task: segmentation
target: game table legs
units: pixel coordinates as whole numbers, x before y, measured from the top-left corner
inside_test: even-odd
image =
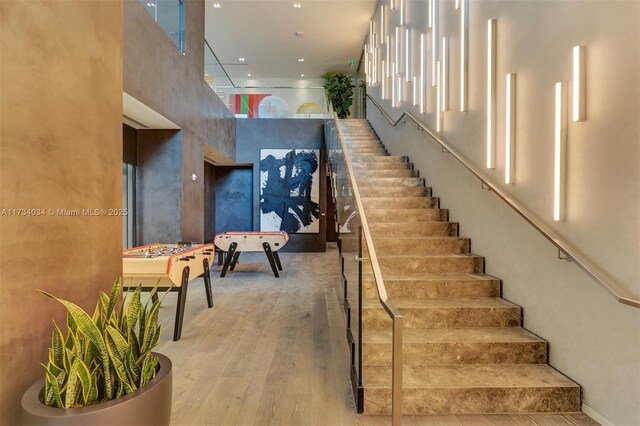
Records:
[[[187,265],[183,269],[181,286],[178,290],[178,297],[176,309],[176,318],[174,328],[174,332],[173,341],[180,341],[186,300],[189,278],[189,273],[190,269]]]
[[[267,257],[275,277],[279,277],[278,268],[274,257],[274,253],[271,248],[269,243],[265,241],[262,245],[265,253]]]
[[[241,254],[241,252],[240,251],[236,251],[230,264],[230,270],[232,271],[234,270],[237,263]]]
[[[211,283],[210,270],[209,262],[206,257],[203,261],[204,271],[203,275],[208,307],[211,308],[213,307],[213,300]]]
[[[231,262],[235,256],[237,246],[237,242],[232,242],[234,243],[231,243],[228,251],[226,254],[224,263],[223,267],[221,271],[220,277],[225,277],[226,274],[230,266]]]
[[[280,260],[279,257],[278,252],[272,252],[274,259],[276,263],[277,267],[279,271],[283,271],[282,265]]]

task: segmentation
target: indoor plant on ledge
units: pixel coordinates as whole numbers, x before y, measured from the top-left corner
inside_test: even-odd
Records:
[[[333,108],[339,119],[346,119],[350,113],[349,110],[353,101],[354,88],[352,79],[353,78],[342,73],[332,72],[328,72],[321,76],[326,80],[326,82],[323,87],[325,88],[329,101],[333,107]]]
[[[39,289],[42,294],[58,301],[67,309],[66,338],[55,321],[48,361],[44,367],[45,377],[30,387],[22,397],[23,420],[27,425],[168,425],[170,420],[172,397],[172,362],[165,356],[151,352],[160,340],[161,328],[157,321],[159,308],[162,301],[155,297],[157,289],[152,291],[147,302],[143,305],[141,301],[141,287],[134,290],[127,304],[125,300],[118,306],[122,285],[120,277],[114,284],[110,296],[101,291],[92,317],[76,305]]]

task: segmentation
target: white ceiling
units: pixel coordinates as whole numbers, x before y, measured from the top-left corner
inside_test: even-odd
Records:
[[[205,0],[205,36],[220,61],[236,85],[244,85],[261,81],[277,79],[294,83],[298,80],[317,79],[327,71],[338,71],[353,74],[356,70],[364,40],[369,28],[369,24],[378,0]],[[294,34],[298,31],[305,33],[301,38]],[[300,3],[302,8],[293,8],[294,3]],[[351,58],[354,62],[353,69],[348,65]],[[214,8],[213,3],[219,3],[221,8]],[[237,61],[241,57],[246,58],[244,63]],[[304,62],[299,62],[298,58],[304,58]]]

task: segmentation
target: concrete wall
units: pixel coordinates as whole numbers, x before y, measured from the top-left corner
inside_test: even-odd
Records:
[[[237,148],[236,161],[253,163],[253,226],[255,231],[260,229],[259,197],[260,193],[260,149],[277,148],[293,148],[321,149],[321,161],[319,166],[320,176],[320,232],[316,234],[291,234],[289,244],[282,250],[300,252],[324,252],[326,248],[326,217],[324,216],[326,208],[326,164],[324,150],[323,120],[309,119],[241,119],[237,121],[236,130]]]
[[[182,240],[181,219],[183,215],[182,200],[182,174],[181,159],[183,154],[182,145],[183,132],[174,130],[138,130],[137,146],[136,189],[136,244],[143,245],[160,242],[173,243]]]
[[[46,214],[47,209],[120,208],[122,203],[122,3],[118,1],[18,1],[4,0],[0,7],[0,209],[44,209],[46,216],[0,216],[0,423],[17,424],[21,397],[26,388],[44,375],[39,362],[45,362],[52,328],[52,317],[64,324],[64,310],[61,305],[38,294],[36,288],[45,289],[56,295],[73,301],[89,311],[95,306],[99,289],[108,290],[121,271],[122,216],[89,217]]]
[[[451,1],[440,1],[440,35],[450,37],[450,111],[444,113],[444,138],[478,167],[484,167],[486,143],[487,19],[497,18],[497,168],[487,172],[497,183],[504,182],[505,73],[517,72],[516,131],[516,184],[501,186],[607,272],[636,297],[640,296],[639,260],[640,256],[640,120],[640,73],[640,3],[633,1],[585,1],[563,2],[539,1],[475,1],[469,3],[469,112],[459,112],[460,16]],[[409,123],[392,129],[370,101],[367,107],[368,117],[392,154],[409,155],[445,207],[451,209],[451,221],[460,221],[461,234],[471,237],[473,252],[486,256],[487,273],[503,278],[503,297],[524,306],[524,326],[550,341],[550,363],[583,386],[586,411],[593,409],[617,424],[640,424],[640,310],[616,303],[605,291],[572,264],[556,259],[556,250],[494,195],[480,189],[480,183]],[[564,222],[553,222],[553,176],[554,82],[571,80],[571,50],[574,45],[587,45],[587,122],[568,123],[567,192],[567,216]],[[413,31],[413,75],[419,75],[419,34],[427,31],[427,2],[408,1],[408,23]],[[430,127],[435,128],[436,87],[427,86],[428,111],[422,118]],[[382,103],[394,118],[406,109],[420,115],[419,110],[405,102],[395,111],[388,100]],[[380,100],[380,85],[369,88],[369,93]],[[398,18],[394,15],[388,28],[394,29]],[[412,88],[407,84],[404,95],[410,95]]]
[[[250,165],[249,167],[216,167],[217,176],[215,194],[215,204],[217,209],[217,213],[215,219],[215,234],[230,231],[253,231],[253,169]]]
[[[124,91],[182,128],[181,182],[182,192],[180,204],[181,212],[181,238],[185,240],[204,241],[204,145],[208,145],[232,159],[235,157],[235,121],[226,107],[204,80],[204,0],[191,0],[186,2],[185,21],[185,41],[186,51],[183,55],[167,35],[154,21],[137,0],[126,0],[124,4]],[[194,173],[200,178],[194,182],[191,178]],[[164,241],[172,241],[168,235]]]

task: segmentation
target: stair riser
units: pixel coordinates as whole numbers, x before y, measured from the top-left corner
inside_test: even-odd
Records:
[[[377,236],[386,238],[407,236],[409,237],[426,236],[458,236],[458,224],[450,222],[417,222],[415,223],[372,223],[369,225],[374,238]]]
[[[392,258],[382,258],[378,257],[378,262],[383,273],[391,274],[412,273],[482,273],[484,270],[483,258],[479,257],[447,257],[443,257],[429,258],[425,259],[415,258],[402,258],[398,259]],[[363,271],[371,271],[370,262],[366,259],[363,263]]]
[[[547,342],[492,342],[480,343],[404,343],[402,349],[403,365],[439,365],[462,364],[547,364]],[[363,366],[391,366],[392,352],[392,343],[363,343]],[[363,373],[366,377],[366,367]]]
[[[422,222],[447,221],[448,217],[448,209],[416,209],[400,211],[391,209],[393,210],[381,210],[366,212],[369,223],[393,223],[398,221],[398,218],[402,218],[402,222]]]
[[[500,280],[426,280],[422,281],[418,280],[385,280],[384,283],[389,297],[394,298],[436,299],[459,298],[486,297],[500,297]],[[365,276],[363,279],[363,297],[372,299],[378,297],[376,288],[372,277]]]
[[[370,209],[383,209],[392,207],[398,209],[411,209],[438,208],[439,204],[439,201],[437,197],[389,197],[385,198],[369,198],[363,199],[363,201],[365,212]]]
[[[517,327],[521,325],[521,309],[515,305],[514,307],[492,308],[467,308],[463,307],[449,308],[418,308],[400,309],[404,317],[403,322],[405,328],[434,328],[457,327]],[[382,308],[365,308],[363,312],[363,328],[369,329],[384,328],[388,329],[392,324],[390,317]]]
[[[356,172],[356,180],[359,182],[364,179],[374,178],[391,177],[418,177],[418,171],[411,169],[399,170],[360,170]]]
[[[466,414],[515,413],[580,412],[580,387],[536,387],[528,388],[518,387],[516,388],[413,388],[403,389],[403,414],[408,415]],[[391,414],[391,388],[379,388],[369,389],[365,388],[364,401],[364,414],[385,415]]]
[[[360,194],[362,198],[378,198],[391,195],[399,197],[426,197],[431,196],[431,189],[426,187],[386,187],[388,188],[380,187],[377,188],[373,187],[365,187],[360,189]]]
[[[455,254],[468,253],[470,245],[469,239],[463,238],[455,239],[445,238],[421,239],[381,239],[379,238],[374,241],[374,247],[378,256],[390,255],[411,254]],[[364,249],[365,256],[367,256],[368,251],[365,244]]]
[[[358,188],[371,187],[390,187],[405,186],[409,187],[420,186],[424,186],[424,178],[411,178],[413,177],[405,178],[398,177],[396,178],[381,178],[377,177],[379,178],[363,179],[358,181]]]
[[[408,163],[408,157],[394,156],[367,156],[369,157],[352,158],[352,162],[355,164],[362,162],[368,164],[382,162],[393,162]]]
[[[395,169],[403,170],[407,169],[411,170],[413,168],[411,163],[401,162],[383,162],[377,163],[373,162],[369,163],[361,163],[353,162],[353,167],[355,172],[357,173],[361,171],[372,170],[397,170]]]

